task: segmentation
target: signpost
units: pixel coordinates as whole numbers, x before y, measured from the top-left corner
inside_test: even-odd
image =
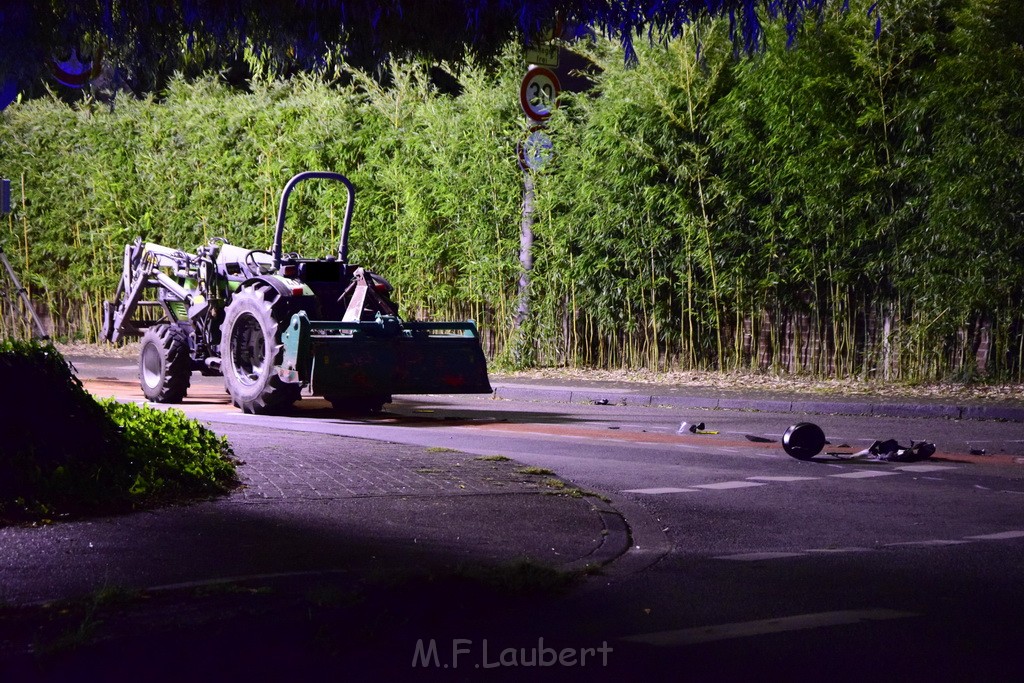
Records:
[[[552,138],[539,126],[532,129],[526,138],[518,143],[518,152],[520,167],[525,171],[539,172],[554,155]]]
[[[554,155],[552,138],[543,131],[544,123],[558,105],[558,97],[562,87],[553,69],[558,67],[560,48],[551,41],[561,33],[560,21],[556,20],[540,39],[526,44],[525,55],[529,66],[521,84],[519,98],[522,109],[529,121],[533,123],[528,136],[517,145],[518,162],[524,173],[524,184],[520,238],[520,263],[521,267],[518,289],[519,299],[515,320],[516,329],[520,331],[529,316],[529,285],[533,262],[532,250],[533,246],[534,174],[540,171]],[[521,359],[528,354],[529,340],[517,335],[515,355]]]

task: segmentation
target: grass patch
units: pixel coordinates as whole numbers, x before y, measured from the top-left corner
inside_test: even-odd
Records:
[[[47,640],[35,640],[34,651],[41,655],[51,655],[78,649],[91,644],[96,638],[98,629],[104,622],[99,613],[106,608],[121,607],[143,598],[143,593],[116,586],[104,586],[83,599],[72,601],[63,601],[49,604],[44,608],[66,624],[63,629]]]
[[[462,451],[446,447],[429,447],[425,450],[430,453],[461,453]]]
[[[562,593],[572,586],[579,578],[576,573],[562,571],[525,559],[506,564],[491,566],[469,566],[456,568],[454,573],[456,578],[469,580],[511,595],[534,594],[550,595]]]
[[[553,471],[547,468],[532,466],[525,466],[527,467],[516,468],[515,473],[534,476],[548,476],[556,474]]]
[[[474,458],[474,460],[490,462],[507,462],[511,461],[511,458],[501,455],[488,455],[486,456],[481,456]]]
[[[595,492],[571,485],[559,479],[553,478],[544,479],[542,484],[553,490],[546,492],[555,495],[561,495],[578,499],[589,497],[596,498],[605,502],[611,502],[607,497]]]

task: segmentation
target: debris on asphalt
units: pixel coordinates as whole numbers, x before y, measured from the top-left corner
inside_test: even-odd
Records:
[[[695,434],[715,435],[719,433],[718,431],[708,430],[705,429],[705,423],[701,422],[696,424],[692,424],[684,421],[677,430],[677,434],[684,434],[688,432]]]
[[[801,460],[809,460],[820,453],[824,447],[828,443],[821,428],[814,423],[806,422],[800,422],[789,427],[783,436],[783,448],[788,455]]]
[[[852,457],[863,457],[881,461],[904,462],[915,462],[930,458],[936,451],[935,444],[923,441],[915,443],[912,439],[909,446],[901,446],[894,438],[883,441],[877,440],[868,448],[856,453]]]
[[[746,439],[752,442],[759,443],[773,443],[777,442],[777,440],[765,437],[747,434],[748,435],[744,435]]]
[[[593,405],[608,405],[610,400],[606,399],[598,399],[593,401],[592,402]]]
[[[977,456],[982,455],[986,455],[986,449],[970,449],[968,454]]]

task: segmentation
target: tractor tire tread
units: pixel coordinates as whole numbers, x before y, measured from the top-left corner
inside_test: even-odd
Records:
[[[158,324],[147,329],[142,338],[142,349],[140,353],[140,383],[147,398],[152,401],[160,403],[178,403],[185,397],[190,386],[191,362],[187,333],[176,325]],[[155,387],[148,387],[142,379],[142,362],[146,347],[151,342],[160,355],[161,378]]]
[[[276,292],[269,287],[256,285],[252,287],[246,287],[236,293],[225,312],[224,341],[225,348],[222,357],[222,371],[227,389],[233,405],[247,413],[258,414],[272,414],[284,411],[301,397],[301,385],[283,382],[277,375],[271,373],[258,380],[254,391],[244,391],[235,378],[234,360],[230,346],[233,329],[229,329],[229,321],[232,327],[242,312],[247,313],[257,319],[262,329],[273,332],[274,343],[269,345],[267,369],[272,368],[283,347],[279,340],[290,320],[279,314],[275,315],[277,299]],[[247,307],[247,311],[239,311]]]

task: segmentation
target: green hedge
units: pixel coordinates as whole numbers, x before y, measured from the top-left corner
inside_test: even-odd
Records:
[[[1024,52],[1017,0],[908,0],[885,14],[878,39],[870,0],[851,0],[850,9],[807,24],[790,50],[782,27],[770,27],[768,53],[737,59],[724,23],[699,24],[665,45],[638,45],[639,64],[627,67],[617,43],[599,40],[586,51],[599,68],[593,91],[565,96],[547,128],[555,143],[556,160],[537,177],[535,266],[525,344],[534,363],[596,367],[747,368],[914,379],[986,376],[1021,379],[1024,363],[1024,107]],[[0,238],[62,335],[96,337],[101,300],[113,291],[124,245],[135,236],[189,249],[216,235],[255,248],[269,245],[279,189],[298,170],[325,169],[346,173],[358,187],[351,254],[395,283],[404,312],[420,317],[477,319],[492,357],[504,358],[514,333],[522,186],[514,147],[527,129],[517,105],[523,58],[512,46],[494,64],[441,64],[458,83],[457,96],[435,88],[427,65],[397,60],[384,68],[386,85],[357,72],[251,84],[250,92],[233,91],[214,78],[173,82],[159,100],[119,97],[115,108],[37,100],[9,107],[0,117],[0,169],[15,180],[19,211],[0,227]],[[285,248],[316,256],[334,250],[343,203],[338,191],[310,186],[295,198]]]
[[[96,401],[86,392],[65,359],[52,346],[6,340],[0,342],[0,474],[0,519],[28,516],[116,511],[224,493],[237,484],[233,454],[227,441],[175,409],[166,411],[109,401]]]

